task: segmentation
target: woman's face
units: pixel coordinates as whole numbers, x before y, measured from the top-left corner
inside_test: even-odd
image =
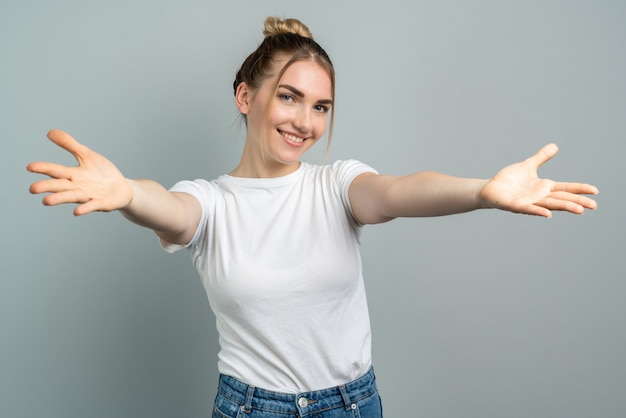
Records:
[[[295,61],[288,67],[279,82],[276,90],[277,75],[266,79],[257,90],[249,92],[244,106],[239,108],[247,117],[247,138],[265,164],[280,166],[291,166],[299,162],[303,154],[315,144],[325,131],[329,112],[332,105],[332,88],[331,79],[326,69],[313,60]],[[282,68],[287,59],[276,63],[276,68]]]

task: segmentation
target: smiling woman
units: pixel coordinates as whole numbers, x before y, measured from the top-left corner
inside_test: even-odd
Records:
[[[29,163],[28,170],[52,177],[32,184],[31,193],[49,193],[43,200],[46,205],[77,203],[74,214],[118,210],[131,221],[156,231],[166,252],[187,248],[200,275],[215,316],[220,337],[219,371],[221,376],[213,417],[240,417],[317,416],[325,418],[348,417],[382,417],[382,408],[372,367],[370,322],[362,274],[359,238],[363,225],[384,222],[399,217],[438,216],[486,208],[550,217],[554,209],[578,213],[597,207],[595,201],[584,195],[598,193],[593,185],[539,179],[536,170],[559,151],[552,143],[524,161],[506,167],[489,179],[458,178],[431,172],[419,172],[405,176],[381,175],[364,163],[352,160],[314,166],[300,159],[328,131],[332,131],[335,78],[332,62],[300,21],[267,18],[264,42],[243,63],[234,83],[235,103],[247,123],[247,135],[240,163],[233,171],[214,180],[181,181],[168,191],[155,181],[126,179],[111,161],[81,144],[63,131],[51,131],[47,136],[78,159],[76,168],[43,162]]]
[[[266,79],[257,91],[251,88],[245,81],[238,85],[235,95],[236,103],[241,113],[247,117],[248,130],[244,150],[240,164],[231,174],[240,177],[278,177],[286,175],[296,170],[304,153],[313,146],[326,130],[328,109],[332,103],[332,82],[327,70],[312,60],[303,60],[292,62],[286,69],[287,59],[277,61],[276,66],[283,69],[278,87],[278,74]]]

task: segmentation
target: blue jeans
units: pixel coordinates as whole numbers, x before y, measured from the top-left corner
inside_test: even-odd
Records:
[[[253,387],[229,376],[221,374],[213,412],[213,418],[287,418],[291,417],[312,418],[382,418],[382,410],[381,401],[377,390],[374,372],[371,368],[364,376],[349,383],[332,388],[317,391],[294,394],[274,392]]]

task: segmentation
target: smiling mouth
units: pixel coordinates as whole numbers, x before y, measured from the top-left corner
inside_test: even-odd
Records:
[[[298,137],[285,132],[280,130],[278,130],[279,134],[291,142],[295,143],[299,143],[297,144],[304,142],[305,138]]]

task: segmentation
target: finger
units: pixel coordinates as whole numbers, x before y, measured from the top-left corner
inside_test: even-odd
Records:
[[[529,215],[539,216],[549,218],[553,217],[551,211],[547,208],[541,205],[535,204],[531,204],[525,206],[519,210],[515,210],[517,212]]]
[[[59,130],[53,130],[48,131],[47,137],[53,142],[57,145],[74,155],[77,160],[80,161],[82,156],[88,151],[87,147],[81,144],[66,132]]]
[[[577,203],[584,207],[588,209],[594,210],[597,209],[597,202],[594,200],[585,196],[579,196],[579,201],[578,199]]]
[[[90,200],[80,205],[79,205],[75,208],[73,212],[75,216],[80,216],[88,214],[93,212],[100,211],[107,211],[101,208],[100,208],[97,200]]]
[[[44,180],[36,182],[31,185],[29,190],[32,194],[51,193],[56,193],[69,190],[75,187],[70,181],[66,180],[56,180]]]
[[[110,212],[118,209],[120,207],[110,200],[104,199],[90,199],[75,208],[74,213],[75,215],[79,216],[93,212]]]
[[[62,204],[73,203],[84,203],[89,201],[89,197],[85,193],[79,189],[74,189],[70,190],[66,190],[61,192],[51,194],[44,197],[43,200],[44,205],[49,206],[54,206]]]
[[[60,164],[47,162],[33,162],[27,165],[27,170],[35,173],[47,175],[53,178],[61,178],[65,179],[70,178],[70,172],[71,168]]]
[[[565,192],[553,192],[549,197],[554,199],[573,203],[580,206],[581,208],[585,208],[593,210],[597,209],[597,203],[592,199],[586,196],[582,195]]]
[[[594,186],[589,184],[582,183],[562,182],[555,182],[553,186],[553,191],[562,191],[570,193],[579,194],[596,194],[600,191]]]
[[[531,157],[526,160],[537,168],[544,164],[556,155],[558,151],[558,145],[551,143],[553,144],[548,144],[541,148],[536,154]]]
[[[565,211],[576,214],[580,214],[584,213],[584,207],[578,203],[573,201],[567,200],[551,197],[547,197],[536,203],[536,205],[541,206],[545,208],[550,210]]]

